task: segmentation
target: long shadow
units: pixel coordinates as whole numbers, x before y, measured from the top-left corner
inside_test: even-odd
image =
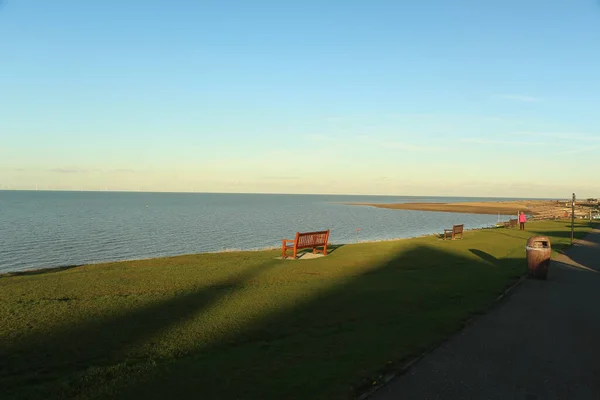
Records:
[[[581,260],[577,261],[578,259],[577,257],[573,257],[572,260],[581,265],[570,265],[564,262],[552,260],[550,268],[550,275],[552,278],[552,270],[559,268],[565,270],[581,272],[598,272],[594,270],[594,269],[580,263]],[[470,252],[480,258],[484,261],[497,266],[501,266],[508,265],[514,261],[511,259],[499,259],[483,251],[476,249],[469,249]],[[519,260],[524,266],[525,260]]]
[[[598,233],[594,232],[589,235],[583,234],[577,235],[575,236],[576,240],[574,247],[567,246],[563,246],[560,252],[565,258],[560,258],[561,263],[557,263],[557,265],[567,268],[591,271],[592,272],[600,272],[600,262],[598,261],[600,252],[600,238]],[[597,228],[598,224],[593,227]],[[576,265],[568,265],[573,263]]]
[[[480,250],[474,249],[468,249],[471,253],[479,257],[484,261],[497,266],[503,266],[513,262],[513,259],[499,259],[487,253]],[[552,260],[551,264],[550,271],[554,270],[555,268],[559,268],[567,270],[582,272],[597,272],[594,270],[584,265],[581,267],[567,264],[563,262]],[[518,260],[525,266],[525,260]],[[575,259],[572,260],[577,262]],[[551,271],[550,276],[552,276]]]
[[[374,370],[385,373],[402,369],[403,361],[438,343],[461,327],[474,314],[481,313],[509,283],[519,278],[526,271],[523,259],[500,259],[483,251],[470,249],[474,257],[465,257],[437,248],[423,246],[400,252],[376,265],[353,269],[353,274],[338,280],[330,278],[330,286],[315,292],[307,283],[306,292],[276,311],[254,318],[240,330],[232,331],[168,359],[136,360],[155,363],[151,370],[118,380],[106,373],[105,383],[117,382],[109,393],[96,392],[85,380],[56,393],[49,390],[67,374],[75,375],[73,369],[82,371],[91,366],[108,367],[129,362],[130,349],[170,327],[202,316],[207,307],[243,288],[244,284],[269,266],[286,264],[282,262],[257,266],[231,279],[163,301],[134,312],[100,320],[89,320],[84,325],[65,328],[49,337],[33,336],[22,339],[21,345],[9,347],[0,343],[0,376],[6,396],[23,397],[22,388],[28,385],[39,385],[39,391],[32,392],[40,398],[91,398],[98,397],[132,399],[195,398],[210,399],[330,399],[350,397],[372,386]],[[311,261],[292,264],[299,274],[318,265],[327,272],[328,263],[315,264]],[[320,276],[310,277],[306,279],[325,279]]]
[[[282,399],[323,399],[340,398],[340,387],[347,387],[344,399],[371,386],[373,377],[367,372],[380,370],[381,374],[401,368],[403,360],[431,347],[462,326],[469,317],[480,312],[506,287],[505,283],[518,279],[524,271],[522,260],[504,260],[503,268],[429,247],[420,247],[396,256],[353,277],[306,301],[256,320],[246,326],[244,332],[221,338],[208,348],[198,349],[161,370],[150,379],[138,381],[122,389],[116,399],[159,399],[175,392],[179,398],[198,397],[205,399]],[[353,388],[347,386],[349,382],[358,382]]]
[[[576,261],[578,265],[573,265],[562,261],[552,260],[550,267],[550,271],[555,269],[559,269],[571,271],[597,273],[598,271],[594,269],[580,263]]]
[[[528,236],[548,236],[554,239],[559,238],[567,239],[571,237],[571,231],[545,230],[531,229],[526,226],[525,231],[521,231],[517,228],[507,228],[503,229],[499,228],[495,233],[513,238],[522,238],[521,234]],[[584,238],[589,233],[575,230],[574,237],[576,240]],[[570,244],[561,244],[555,243],[553,246],[556,250],[560,252],[570,246]],[[585,224],[576,224],[574,228],[589,227],[589,224]]]
[[[544,236],[548,236],[556,238],[571,238],[571,231],[558,231],[536,230],[527,230],[527,232],[532,234]],[[589,233],[580,231],[574,231],[574,238],[579,239],[584,237]]]
[[[598,222],[591,221],[593,222],[589,223],[591,222],[588,220],[583,220],[585,221],[580,220],[576,220],[574,224],[574,226],[575,228],[580,227],[586,227],[590,225],[590,224],[598,224]],[[571,223],[569,219],[569,222],[564,225],[564,227],[569,228],[571,227]]]
[[[496,265],[499,263],[499,259],[483,251],[476,249],[469,249],[470,252],[475,255],[479,257],[483,260],[491,264]]]
[[[559,231],[538,231],[534,230],[530,231],[531,235],[549,236],[551,239],[551,245],[553,249],[559,253],[562,253],[571,247],[570,240],[564,243],[560,243],[556,241],[552,241],[552,238],[571,239],[571,232]],[[585,238],[589,232],[575,231],[573,236],[576,241]]]
[[[32,398],[54,397],[44,391],[43,384],[61,379],[66,375],[78,370],[82,371],[91,366],[99,367],[122,363],[135,346],[174,325],[185,321],[201,312],[225,296],[243,287],[246,282],[275,264],[274,260],[268,263],[255,266],[236,276],[230,277],[207,287],[182,294],[161,302],[136,309],[136,311],[99,319],[91,319],[81,326],[70,326],[51,333],[35,334],[22,338],[14,345],[0,344],[0,379],[2,383],[2,391],[8,396],[18,397],[18,390],[29,386],[28,392],[35,393],[35,387],[39,386],[41,391]],[[67,392],[58,395],[62,398],[75,394]],[[56,301],[69,301],[69,299],[60,299]]]

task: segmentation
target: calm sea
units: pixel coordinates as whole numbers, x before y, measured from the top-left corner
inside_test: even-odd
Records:
[[[454,202],[484,200],[482,198],[374,196],[302,195],[171,193],[0,191],[0,273],[20,270],[92,263],[106,261],[144,258],[235,249],[257,249],[280,246],[282,238],[292,238],[296,231],[309,231],[331,229],[331,242],[340,243],[410,237],[440,232],[455,223],[464,223],[466,228],[476,228],[494,225],[499,217],[492,215],[482,215],[393,210],[338,204],[344,202],[390,203],[395,202]],[[485,200],[510,200],[504,199],[485,198]]]

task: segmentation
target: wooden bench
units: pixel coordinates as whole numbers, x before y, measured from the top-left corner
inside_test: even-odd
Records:
[[[464,224],[460,224],[462,225],[453,225],[452,229],[445,229],[444,232],[444,240],[446,240],[449,234],[450,236],[451,234],[451,239],[454,240],[457,235],[460,235],[460,239],[464,238],[463,237],[463,234]]]
[[[310,232],[303,233],[297,232],[294,240],[282,239],[282,259],[287,259],[287,250],[293,250],[293,258],[296,259],[298,249],[313,248],[313,254],[319,252],[326,256],[327,252],[327,245],[330,231],[326,229],[326,231]],[[320,251],[317,247],[324,247]]]
[[[509,219],[509,223],[508,226],[511,227],[516,227],[518,224],[518,219],[514,218],[516,219]]]

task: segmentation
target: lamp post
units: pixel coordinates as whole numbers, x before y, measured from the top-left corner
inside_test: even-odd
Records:
[[[575,214],[574,216],[575,208],[575,204],[576,198],[575,193],[573,193],[572,198],[572,207],[571,226],[571,245],[573,245],[574,237],[574,224]]]

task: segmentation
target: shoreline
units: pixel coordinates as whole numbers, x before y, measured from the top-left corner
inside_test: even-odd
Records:
[[[442,241],[437,234],[414,239],[341,246],[328,256],[301,262],[278,260],[276,251],[206,254],[95,265],[42,276],[16,276],[0,279],[0,329],[7,334],[2,338],[6,371],[0,382],[10,398],[38,398],[41,392],[47,400],[76,397],[106,397],[106,393],[132,397],[169,397],[175,389],[185,397],[194,397],[200,392],[211,398],[237,398],[286,397],[292,387],[300,398],[315,398],[325,394],[330,398],[358,398],[369,389],[384,384],[387,375],[404,371],[406,364],[460,330],[473,315],[483,313],[526,269],[524,243],[532,233],[547,235],[557,251],[569,247],[569,226],[562,221],[533,222],[528,233],[513,229],[479,229],[466,233],[464,240]],[[579,221],[575,229],[576,238],[581,238],[593,228]],[[350,369],[331,369],[331,360],[347,359]],[[61,372],[38,380],[40,370]],[[293,359],[293,368],[281,368]],[[322,380],[324,370],[330,379]],[[303,385],[308,379],[316,385]],[[255,354],[262,356],[257,365]]]
[[[42,274],[56,272],[80,267],[95,266],[131,262],[154,260],[210,254],[253,253],[281,250],[280,246],[269,247],[253,249],[228,249],[195,253],[190,253],[153,257],[124,259],[120,260],[112,260],[86,263],[48,267],[25,269],[16,271],[0,272],[0,279],[8,277]],[[385,242],[402,241],[430,237],[438,237],[443,233],[429,233],[416,236],[369,240],[341,243],[330,242],[327,246],[341,246],[361,244],[371,244]],[[475,231],[489,229],[497,229],[504,228],[496,225],[492,225],[487,227],[464,229],[465,232]]]
[[[489,215],[496,215],[498,214],[507,216],[516,214],[520,211],[524,211],[528,214],[533,214],[531,209],[524,207],[500,206],[488,206],[476,204],[458,203],[395,203],[389,204],[367,203],[343,203],[347,205],[360,206],[366,206],[378,208],[416,211],[439,212],[472,214]]]

